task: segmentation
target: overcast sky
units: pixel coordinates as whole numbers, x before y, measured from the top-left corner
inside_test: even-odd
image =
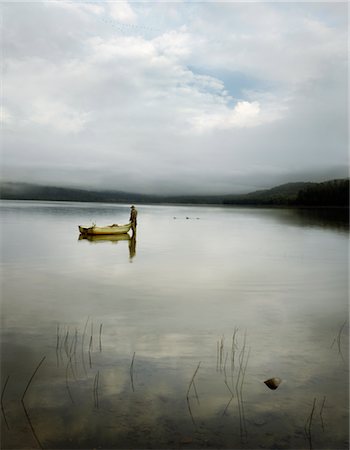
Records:
[[[147,193],[224,193],[245,192],[290,181],[323,180],[347,175],[347,3],[185,2],[92,2],[38,1],[25,3],[2,3],[2,54],[5,63],[2,73],[2,179],[95,189],[104,188]]]

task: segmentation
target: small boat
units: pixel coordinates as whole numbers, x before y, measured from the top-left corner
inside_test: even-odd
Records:
[[[127,233],[131,228],[132,224],[130,222],[129,224],[121,225],[115,224],[108,226],[103,227],[99,227],[95,225],[88,227],[79,226],[79,230],[82,235],[119,235]]]

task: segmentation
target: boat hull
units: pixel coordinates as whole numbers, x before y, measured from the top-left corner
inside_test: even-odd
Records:
[[[79,226],[79,230],[82,235],[91,235],[89,236],[98,235],[120,235],[128,233],[128,232],[131,228],[131,223],[123,225],[113,225],[109,226],[101,227],[96,226],[88,227]]]

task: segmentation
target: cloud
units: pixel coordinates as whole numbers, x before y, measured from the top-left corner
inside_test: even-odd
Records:
[[[301,173],[334,173],[332,168],[347,165],[347,111],[346,24],[343,19],[344,5],[286,4],[174,4],[172,14],[162,5],[131,3],[47,3],[23,4],[6,4],[4,8],[4,49],[3,98],[4,142],[2,160],[7,178],[29,181],[46,182],[149,192],[233,192],[269,182],[294,180]]]
[[[89,120],[89,114],[86,112],[80,112],[70,108],[66,105],[57,101],[52,101],[48,102],[42,101],[38,101],[33,104],[30,118],[30,122],[40,125],[51,127],[55,130],[64,133],[76,133],[82,131],[86,126]]]
[[[110,16],[117,21],[119,21],[123,23],[132,23],[132,24],[137,22],[137,17],[131,6],[128,1],[119,0],[116,2],[111,2],[108,4]]]

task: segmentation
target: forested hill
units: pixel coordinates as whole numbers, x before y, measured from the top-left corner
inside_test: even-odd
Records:
[[[228,205],[277,206],[328,206],[349,207],[349,178],[318,183],[305,182],[284,184],[270,189],[255,191],[247,194],[214,196],[185,195],[179,196],[162,196],[138,194],[119,191],[94,191],[59,187],[32,185],[34,184],[3,182],[0,186],[1,199],[13,200],[73,201],[84,202],[127,203],[136,203],[140,204],[151,203],[214,204]]]
[[[270,189],[253,192],[246,195],[237,195],[225,197],[223,201],[224,204],[239,205],[274,205],[305,206],[330,206],[349,207],[349,179],[341,179],[318,183],[307,182],[295,183],[290,183],[275,187]]]

